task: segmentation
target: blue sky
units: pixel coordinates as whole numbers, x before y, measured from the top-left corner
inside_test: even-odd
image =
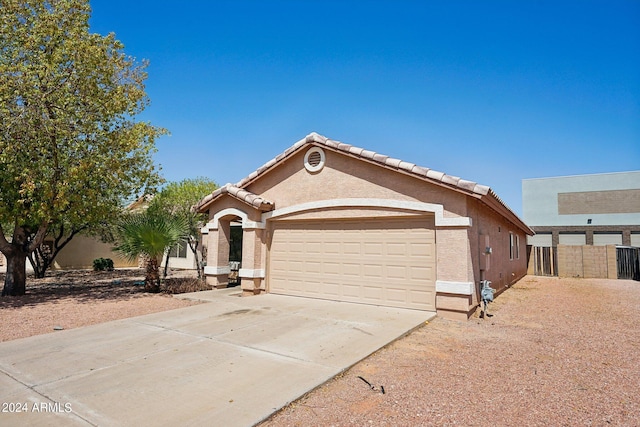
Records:
[[[204,175],[222,184],[239,180],[311,132],[491,186],[517,214],[521,214],[521,180],[525,178],[640,170],[640,0],[566,1],[408,1],[300,0],[296,1],[192,0],[92,0],[92,31],[104,34],[114,31],[130,55],[150,61],[147,89],[152,104],[139,118],[168,129],[172,135],[158,140],[156,159],[170,182]]]

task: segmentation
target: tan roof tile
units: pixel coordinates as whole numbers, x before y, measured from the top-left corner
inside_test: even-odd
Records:
[[[413,165],[409,171],[408,169],[408,171],[421,176],[423,177],[427,177],[429,170],[430,169],[423,168],[419,166],[415,165]]]
[[[232,184],[227,184],[217,189],[212,193],[201,200],[195,208],[197,210],[201,210],[202,208],[223,195],[227,194],[262,211],[267,211],[275,209],[275,204],[259,196]]]
[[[458,177],[444,174],[442,177],[442,182],[455,186],[457,185],[460,180],[460,178]]]
[[[442,180],[445,175],[444,173],[430,169],[427,172],[426,176],[431,179],[434,180],[438,181],[442,181]]]
[[[361,153],[360,156],[367,159],[373,160],[374,157],[376,153],[372,151],[364,149]]]
[[[385,164],[388,166],[395,168],[399,168],[402,162],[401,160],[388,157],[385,160]]]
[[[273,159],[266,163],[264,166],[265,169],[270,167],[277,163],[277,159],[275,158],[273,158]]]
[[[400,163],[398,167],[406,171],[410,171],[416,166],[415,164],[403,161],[400,161]]]
[[[498,209],[502,209],[525,229],[531,231],[489,187],[427,168],[422,167],[368,150],[340,142],[332,140],[313,132],[297,142],[282,153],[259,168],[234,186],[241,189],[248,185],[258,177],[274,167],[279,163],[292,155],[306,145],[313,144],[324,147],[356,157],[362,158],[387,168],[399,170],[432,183],[442,185],[481,198],[487,195],[495,200],[488,203]],[[269,208],[273,209],[274,204],[263,199],[256,195],[240,193],[236,192],[236,197],[240,197],[246,202],[254,206],[261,205],[260,209]],[[210,196],[205,197],[197,206],[201,207],[209,203],[216,195],[216,191]]]
[[[489,193],[490,187],[484,185],[478,184],[476,184],[473,191],[478,194],[485,195]]]
[[[373,155],[373,160],[379,163],[385,163],[389,156],[387,156],[380,154],[377,153]]]
[[[305,139],[307,142],[318,142],[325,143],[330,140],[326,137],[315,132],[313,132],[308,135]]]
[[[335,141],[327,139],[325,142],[325,146],[326,145],[333,148],[338,148],[340,144],[338,141]]]
[[[337,148],[341,151],[349,151],[352,146],[348,144],[343,143],[339,143]]]
[[[351,146],[348,151],[348,152],[357,156],[360,156],[361,154],[364,150],[363,148],[355,147],[356,146]]]
[[[465,189],[469,191],[474,192],[476,184],[475,182],[470,181],[462,179],[459,179],[457,185],[461,188]]]

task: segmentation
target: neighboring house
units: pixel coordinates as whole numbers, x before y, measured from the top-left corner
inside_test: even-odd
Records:
[[[537,234],[528,238],[528,244],[537,247],[555,247],[559,245],[609,245],[640,246],[640,171],[529,179],[522,180],[523,216],[525,221]]]
[[[122,257],[117,253],[112,250],[112,244],[105,243],[94,237],[86,236],[78,234],[57,254],[51,269],[52,270],[93,269],[93,260],[97,258],[112,258],[115,268],[119,268],[138,267],[138,261],[131,262]],[[4,259],[4,255],[0,254],[0,271],[4,271],[6,267],[6,263]],[[46,238],[43,244],[52,247],[53,243],[51,239]],[[27,259],[27,271],[32,272],[33,268]]]
[[[100,258],[109,258],[113,260],[115,268],[135,268],[140,266],[140,260],[128,260],[112,249],[114,244],[103,242],[96,237],[78,234],[59,252],[50,270],[93,269],[93,260]],[[186,241],[170,250],[169,267],[175,269],[196,270],[196,260]],[[131,212],[139,212],[146,209],[153,196],[147,195],[138,198],[125,208]],[[0,272],[7,268],[4,255],[0,254]],[[52,248],[54,242],[48,236],[43,243]],[[27,271],[33,271],[31,264],[27,259]],[[166,258],[162,258],[162,267]]]
[[[238,223],[242,226],[241,263],[239,273],[243,294],[273,293],[432,311],[447,317],[467,319],[479,305],[480,280],[491,280],[494,288],[501,291],[525,275],[527,268],[525,243],[532,230],[506,206],[496,194],[488,187],[349,145],[312,133],[235,185],[228,184],[203,199],[196,209],[208,213],[209,221],[202,230],[204,244],[207,248],[206,280],[215,287],[226,287],[229,280],[229,256],[232,224]]]
[[[109,258],[113,260],[115,268],[137,268],[140,264],[139,260],[132,261],[125,258],[113,250],[113,244],[109,243],[105,243],[94,237],[81,235],[76,235],[57,255],[51,268],[53,270],[93,269],[93,260],[100,258]],[[196,270],[196,264],[195,257],[185,241],[178,246],[172,248],[170,252],[169,267],[173,269],[188,270]],[[0,254],[0,272],[6,268],[6,263],[4,259],[4,255]],[[44,244],[51,247],[52,243],[50,239],[45,239]],[[33,271],[31,265],[27,259],[27,271]],[[164,266],[165,258],[163,258],[161,266]]]
[[[187,241],[184,240],[177,245],[171,248],[169,252],[169,267],[173,269],[188,270],[197,270],[196,258]],[[163,258],[161,266],[164,266],[166,258]],[[200,255],[200,251],[198,248],[198,252]]]
[[[113,260],[115,268],[133,268],[138,267],[138,261],[130,261],[123,257],[113,250],[113,244],[102,242],[98,237],[88,236],[78,234],[58,253],[51,268],[53,270],[88,269],[93,269],[93,260],[100,258],[109,258]],[[44,245],[52,245],[50,240],[45,239]]]
[[[183,240],[177,245],[173,247],[169,250],[169,268],[184,270],[197,270],[197,262],[192,250],[191,250],[187,241]],[[140,197],[135,201],[128,205],[126,209],[131,212],[138,213],[147,209],[154,196],[152,195],[146,195]],[[161,263],[161,268],[165,266],[166,257],[163,257]],[[201,257],[200,247],[197,250],[200,259]]]
[[[93,260],[100,258],[109,258],[113,260],[115,268],[134,268],[139,266],[139,260],[130,261],[113,250],[113,244],[104,242],[97,237],[78,234],[57,254],[51,269],[56,270],[87,269],[93,269]],[[146,209],[152,196],[141,196],[127,206],[126,211],[135,212]],[[44,244],[52,247],[53,243],[51,238],[45,238]]]

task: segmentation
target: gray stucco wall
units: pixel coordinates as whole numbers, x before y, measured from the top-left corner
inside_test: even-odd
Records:
[[[623,190],[640,190],[640,171],[626,172],[546,178],[522,180],[523,208],[523,219],[530,226],[587,226],[589,218],[592,226],[603,225],[640,225],[640,211],[631,213],[588,213],[559,215],[558,193],[597,192]]]

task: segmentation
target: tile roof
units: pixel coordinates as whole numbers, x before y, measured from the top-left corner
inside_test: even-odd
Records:
[[[314,144],[327,147],[336,151],[342,152],[348,155],[366,160],[371,162],[434,182],[448,186],[457,188],[466,192],[470,192],[482,196],[488,194],[490,188],[479,184],[423,167],[371,151],[327,138],[314,132],[297,142],[283,153],[266,163],[241,181],[235,185],[242,188],[248,184],[285,158],[289,157],[303,145]]]
[[[282,153],[269,161],[250,174],[235,185],[228,184],[206,197],[195,208],[200,209],[225,192],[262,210],[270,210],[275,207],[274,203],[264,200],[259,196],[242,189],[285,159],[292,156],[304,146],[315,145],[328,148],[346,155],[357,158],[422,179],[426,181],[458,191],[480,199],[494,209],[500,211],[527,232],[533,232],[497,195],[490,187],[437,171],[361,148],[330,139],[313,132],[298,141]]]
[[[203,206],[208,204],[217,198],[225,194],[229,195],[258,209],[264,211],[274,210],[275,204],[257,195],[232,184],[227,184],[217,189],[212,193],[204,198],[195,206],[195,210],[200,210]]]

